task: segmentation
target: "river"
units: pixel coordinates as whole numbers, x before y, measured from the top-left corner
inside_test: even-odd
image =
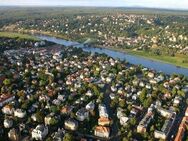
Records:
[[[59,44],[66,46],[72,46],[76,47],[83,48],[84,51],[95,53],[95,52],[99,53],[103,53],[114,58],[118,58],[121,60],[125,60],[130,63],[133,64],[137,65],[141,64],[143,66],[154,70],[163,72],[167,74],[174,74],[172,73],[182,74],[186,76],[188,76],[188,68],[177,67],[177,66],[170,64],[162,62],[156,61],[149,59],[144,58],[137,56],[132,55],[125,53],[120,52],[109,49],[104,48],[88,47],[84,47],[84,45],[77,42],[72,41],[68,41],[63,39],[53,37],[44,35],[38,35],[37,37],[40,39],[45,40]]]

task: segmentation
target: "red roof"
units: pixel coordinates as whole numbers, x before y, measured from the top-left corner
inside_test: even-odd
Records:
[[[1,96],[0,94],[0,103],[12,97],[14,96],[9,94],[4,95],[6,94],[2,94]]]

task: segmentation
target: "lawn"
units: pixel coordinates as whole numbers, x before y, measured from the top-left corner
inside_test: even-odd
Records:
[[[0,32],[0,37],[14,38],[24,39],[38,41],[40,40],[35,37],[31,35],[18,33],[12,32]]]
[[[162,62],[168,63],[171,64],[182,67],[188,68],[188,56],[180,54],[178,54],[175,56],[174,57],[165,55],[157,55],[150,53],[142,51],[135,51],[129,50],[126,52],[130,52],[128,53],[139,56],[150,59],[155,60]]]
[[[149,59],[158,61],[167,63],[172,64],[176,66],[185,67],[183,68],[188,68],[188,56],[181,54],[176,54],[174,57],[166,55],[155,55],[155,54],[143,51],[136,51],[129,49],[122,49],[118,48],[108,47],[110,49],[122,52],[129,53],[129,54],[138,56]]]

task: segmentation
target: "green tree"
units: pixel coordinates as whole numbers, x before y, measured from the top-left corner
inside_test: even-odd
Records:
[[[73,137],[72,134],[68,133],[65,133],[65,136],[63,137],[63,141],[73,141]]]
[[[147,93],[147,89],[145,88],[144,88],[141,93],[139,97],[140,101],[143,103],[146,98]]]
[[[119,106],[123,108],[123,106],[124,108],[126,104],[125,100],[120,100],[119,105]]]
[[[130,119],[130,123],[132,126],[136,125],[136,118],[134,117]]]
[[[50,123],[50,125],[56,125],[58,122],[58,120],[54,118],[51,118]]]
[[[11,84],[11,83],[10,79],[5,79],[3,82],[4,86],[5,84],[6,86]]]
[[[41,111],[37,111],[39,112],[35,112],[37,113],[35,114],[37,122],[42,123],[44,120],[44,116],[42,112]]]

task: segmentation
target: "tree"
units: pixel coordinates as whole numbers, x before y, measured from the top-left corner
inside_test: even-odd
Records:
[[[136,118],[134,117],[130,119],[130,123],[133,127],[136,123]]]
[[[130,139],[132,136],[132,131],[131,129],[128,133],[127,137]]]
[[[54,118],[51,118],[50,123],[50,125],[56,125],[58,122],[58,120]]]
[[[141,93],[139,97],[140,101],[143,103],[146,97],[147,93],[147,92],[146,88],[144,88]]]
[[[51,109],[50,109],[53,113],[57,113],[59,109],[58,108],[57,106],[51,106]]]
[[[119,105],[119,106],[123,108],[123,106],[124,108],[126,104],[125,100],[120,100]]]
[[[73,136],[69,133],[65,133],[65,136],[63,137],[63,141],[73,141]]]
[[[43,113],[39,111],[40,112],[38,112],[35,114],[37,122],[42,123],[44,119],[44,117]]]
[[[150,106],[152,102],[152,98],[150,97],[148,97],[145,101],[144,99],[143,106],[146,108]]]
[[[7,86],[11,84],[11,83],[10,79],[5,79],[3,82],[3,84]]]

